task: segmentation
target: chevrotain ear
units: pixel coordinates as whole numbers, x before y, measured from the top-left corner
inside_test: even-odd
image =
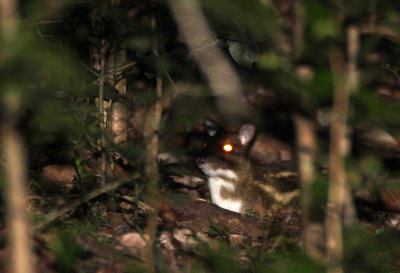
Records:
[[[214,136],[218,131],[219,130],[219,126],[217,122],[209,118],[205,118],[204,121],[204,126],[206,131],[210,137]]]
[[[238,135],[241,145],[246,146],[252,141],[255,136],[256,129],[254,125],[250,124],[243,124],[239,130]]]

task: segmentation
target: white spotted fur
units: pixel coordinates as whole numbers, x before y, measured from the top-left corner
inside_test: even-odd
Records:
[[[287,193],[280,193],[277,189],[270,185],[260,185],[261,188],[278,202],[284,205],[286,205],[290,203],[294,198],[298,197],[300,193],[299,190],[297,190]]]
[[[238,177],[234,171],[227,169],[213,169],[206,164],[205,164],[201,166],[200,166],[204,173],[209,176],[212,177],[221,177],[221,176],[229,178],[229,179],[238,180]]]
[[[242,210],[242,200],[226,198],[221,197],[221,191],[222,187],[228,190],[233,192],[235,190],[235,186],[232,182],[228,180],[224,180],[223,177],[234,180],[238,180],[238,176],[232,170],[220,169],[212,170],[214,169],[204,169],[204,172],[209,176],[208,183],[209,188],[212,202],[218,206],[225,209],[236,212],[240,213]]]

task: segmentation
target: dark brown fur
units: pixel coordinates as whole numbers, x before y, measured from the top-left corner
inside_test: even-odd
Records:
[[[219,131],[210,138],[205,153],[202,158],[202,163],[198,163],[200,167],[205,166],[216,169],[231,170],[238,176],[238,180],[233,179],[222,176],[217,176],[225,181],[235,184],[235,190],[232,192],[229,188],[221,187],[220,196],[224,199],[242,200],[242,213],[251,210],[260,216],[269,215],[273,214],[276,209],[280,209],[289,205],[293,205],[296,201],[292,202],[297,191],[296,176],[296,165],[292,162],[286,162],[264,166],[256,166],[248,157],[248,149],[254,136],[243,130],[239,130],[239,132],[229,133],[223,131]],[[232,152],[225,152],[223,149],[224,144],[231,144],[233,148]],[[251,137],[243,144],[241,140],[243,139],[242,132],[247,137]],[[288,200],[284,200],[287,196]]]

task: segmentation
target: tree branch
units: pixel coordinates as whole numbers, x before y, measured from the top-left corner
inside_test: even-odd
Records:
[[[176,21],[179,30],[201,70],[206,77],[213,92],[217,99],[217,104],[220,110],[225,114],[226,118],[232,118],[238,114],[244,114],[248,113],[248,105],[244,100],[240,100],[241,96],[241,87],[240,80],[231,66],[217,45],[216,40],[210,29],[202,12],[199,3],[195,0],[169,0],[169,4]]]
[[[303,230],[302,235],[303,249],[307,254],[316,259],[320,258],[320,254],[317,250],[318,248],[315,244],[315,240],[311,239],[316,235],[310,233],[311,230],[309,229],[310,223],[309,215],[311,202],[311,183],[313,182],[315,170],[314,171],[316,147],[315,129],[311,121],[300,115],[295,115],[294,120],[296,131],[298,157],[299,179],[302,191],[302,196],[301,200],[302,208],[302,216]]]
[[[105,74],[105,70],[106,70],[105,66],[106,56],[108,49],[107,41],[103,40],[101,45],[100,52],[100,67],[99,90],[99,122],[100,130],[101,138],[100,136],[101,154],[101,160],[100,177],[100,181],[103,186],[106,182],[106,177],[107,161],[105,150],[106,141],[105,140],[106,122],[104,112],[104,94]]]
[[[10,89],[8,90],[2,90],[1,105],[4,116],[1,116],[1,137],[5,162],[4,168],[6,177],[5,194],[4,192],[7,209],[7,220],[9,235],[9,242],[11,250],[10,258],[10,272],[26,273],[35,272],[34,259],[32,251],[31,238],[31,230],[25,209],[26,192],[27,182],[27,170],[26,153],[22,135],[18,130],[17,125],[20,108],[20,97],[17,90]],[[16,42],[17,28],[17,0],[0,0],[0,38],[10,45],[11,43]]]
[[[158,215],[160,203],[160,194],[158,186],[159,173],[158,166],[159,135],[158,134],[161,117],[162,105],[161,99],[162,95],[162,78],[157,75],[156,82],[156,97],[157,99],[155,103],[148,111],[146,115],[144,134],[147,149],[145,163],[145,171],[148,182],[147,189],[148,198],[147,203],[154,209],[150,211],[146,227],[145,232],[149,237],[144,250],[144,258],[148,272],[155,272],[155,268],[153,262],[153,248],[157,237]],[[158,56],[158,50],[157,39],[154,35],[153,42],[153,52],[154,56]],[[152,21],[152,27],[155,34],[156,28],[156,19],[153,14]]]

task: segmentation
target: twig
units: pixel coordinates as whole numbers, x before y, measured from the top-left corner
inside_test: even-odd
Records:
[[[100,181],[103,186],[107,181],[106,175],[107,161],[106,157],[105,148],[106,143],[104,134],[105,134],[106,125],[104,113],[104,94],[105,72],[105,61],[108,48],[107,42],[103,39],[100,51],[100,63],[99,96],[99,122],[100,130],[101,138],[100,136],[101,154],[101,158]]]
[[[360,31],[358,26],[350,25],[347,29],[347,57],[348,55],[347,70],[346,87],[350,93],[354,92],[358,89],[359,79],[359,74],[357,70],[357,59],[360,47]]]
[[[37,22],[31,23],[19,23],[20,27],[26,27],[38,25],[43,25],[52,24],[61,23],[64,21],[61,19],[52,19],[54,20],[49,20]]]
[[[383,187],[386,192],[390,195],[390,197],[395,203],[398,209],[400,209],[400,201],[398,197],[392,193],[392,192],[386,185]]]
[[[398,73],[398,70],[393,69],[390,65],[385,65],[382,67],[392,72],[395,76],[398,82],[400,88],[400,77]]]
[[[113,190],[126,183],[139,178],[140,176],[138,173],[133,175],[125,178],[108,184],[102,185],[102,187],[91,192],[84,197],[77,199],[73,201],[67,206],[56,212],[47,216],[43,222],[36,227],[37,232],[43,230],[48,225],[59,218],[65,214],[74,210],[83,204],[88,202],[92,199],[100,195]]]
[[[359,31],[358,27],[352,26],[347,27],[347,53],[349,60],[346,66],[345,66],[342,54],[336,50],[332,50],[330,58],[334,82],[334,97],[331,128],[330,135],[330,155],[329,190],[326,221],[327,243],[327,256],[329,264],[328,272],[333,273],[340,273],[344,271],[341,263],[343,256],[342,225],[343,223],[342,218],[344,210],[345,221],[352,222],[353,215],[355,213],[350,194],[346,184],[345,163],[345,158],[348,152],[349,142],[347,135],[347,121],[349,109],[349,99],[351,92],[354,92],[358,86],[358,75],[356,67],[356,60],[359,48]]]
[[[174,89],[177,96],[180,95],[181,92],[176,85],[172,79],[169,73],[165,73],[167,77],[173,88]]]
[[[346,138],[347,128],[346,124],[348,109],[348,91],[345,86],[345,81],[344,77],[345,73],[344,62],[342,54],[336,50],[332,49],[330,58],[332,71],[334,80],[334,96],[332,117],[332,121],[330,131],[330,144],[329,167],[329,189],[327,209],[326,219],[327,247],[327,257],[329,264],[328,273],[341,273],[343,270],[341,263],[343,255],[342,227],[342,213],[345,195],[345,175],[344,160],[347,150],[347,136]]]
[[[213,40],[212,40],[207,44],[201,45],[200,47],[194,48],[193,47],[192,52],[201,51],[210,47],[212,47],[218,44],[218,41],[215,36]]]
[[[268,253],[272,253],[279,245],[282,240],[286,234],[288,230],[288,226],[287,225],[289,221],[288,220],[290,219],[290,215],[282,222],[283,226],[281,233],[275,238],[274,242],[271,247],[272,248],[268,249]],[[272,222],[271,223],[272,225]]]
[[[346,67],[345,87],[349,96],[352,94],[357,92],[359,88],[359,72],[357,66],[357,60],[360,48],[360,31],[358,26],[352,25],[347,26],[347,53],[348,59]],[[356,211],[352,196],[351,195],[351,190],[347,184],[344,189],[344,204],[343,211],[344,215],[343,219],[344,225],[348,226],[354,223],[356,216]],[[347,136],[345,140],[347,147],[351,147],[351,139]],[[348,154],[347,148],[344,157]],[[350,115],[350,113],[347,114]]]
[[[133,67],[139,62],[135,61],[133,61],[127,64],[122,65],[109,68],[107,71],[107,73],[111,73],[115,71],[115,73],[119,73],[126,69],[131,68],[129,67]]]
[[[149,238],[144,249],[144,258],[148,272],[155,272],[156,270],[154,266],[153,251],[155,241],[157,237],[158,215],[160,203],[160,194],[158,186],[159,173],[157,160],[159,147],[159,138],[158,134],[161,117],[162,104],[161,100],[162,94],[162,78],[157,75],[156,82],[156,97],[157,99],[155,103],[149,110],[146,115],[144,134],[147,146],[147,150],[145,164],[145,170],[148,181],[147,189],[148,197],[148,204],[154,209],[150,211],[145,231]],[[154,35],[153,42],[153,52],[154,56],[158,57],[158,48],[157,39]],[[156,19],[154,14],[152,17],[152,26],[153,32],[155,35],[156,25]]]
[[[78,63],[82,66],[93,75],[97,78],[100,78],[100,74],[96,72],[96,70],[91,68],[87,65],[82,62],[83,61],[78,60]]]
[[[132,203],[136,203],[139,209],[143,210],[144,212],[148,212],[155,209],[153,209],[153,208],[144,202],[143,202],[139,200],[135,197],[129,196],[121,196],[122,199],[128,202]]]
[[[381,25],[382,26],[372,25],[366,25],[362,27],[361,28],[360,30],[362,34],[375,34],[384,36],[389,39],[398,44],[400,44],[400,35],[393,30],[385,26]]]
[[[296,128],[296,133],[298,156],[299,180],[302,191],[302,197],[301,201],[302,206],[303,230],[302,234],[303,248],[306,253],[314,258],[318,258],[318,253],[315,251],[318,247],[314,245],[312,238],[313,234],[310,234],[309,226],[310,222],[309,216],[311,200],[311,183],[313,182],[315,170],[314,170],[316,147],[315,130],[311,121],[300,115],[295,115],[294,120]]]

